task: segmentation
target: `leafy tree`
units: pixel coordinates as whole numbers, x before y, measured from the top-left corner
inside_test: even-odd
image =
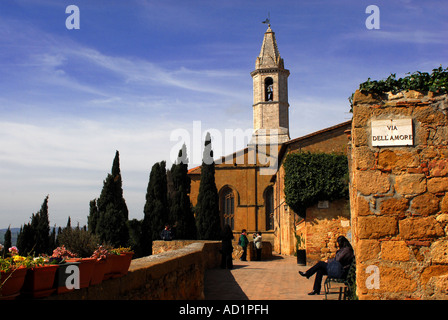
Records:
[[[201,177],[197,204],[195,208],[196,216],[196,222],[198,235],[198,239],[203,240],[220,240],[221,227],[219,208],[219,198],[215,180],[215,164],[213,158],[213,152],[211,144],[211,138],[209,133],[207,133],[203,155],[201,170]]]
[[[285,199],[288,205],[297,213],[301,216],[305,217],[306,208],[316,203],[321,200],[333,200],[348,197],[348,166],[347,157],[343,155],[320,153],[307,153],[292,153],[288,155],[284,162],[285,176]]]
[[[99,240],[97,235],[95,235],[88,231],[77,226],[76,228],[66,227],[62,231],[58,236],[59,241],[60,245],[64,245],[68,250],[74,253],[83,258],[91,256],[95,250]]]
[[[95,231],[90,230],[99,236],[100,240],[113,246],[125,246],[128,244],[129,234],[126,223],[128,219],[128,209],[124,198],[123,197],[122,182],[119,161],[119,153],[117,150],[110,175],[109,173],[103,183],[103,188],[97,202],[97,209],[92,208],[92,201],[91,204],[91,213],[95,214],[87,218],[93,226],[92,221],[95,221]]]
[[[188,175],[188,162],[186,145],[184,144],[181,150],[180,148],[176,163],[172,165],[169,176],[168,185],[171,185],[171,192],[169,192],[170,212],[170,219],[171,223],[175,228],[175,237],[178,239],[195,239],[197,235],[194,215],[189,196],[191,183],[191,179]]]
[[[148,255],[152,253],[152,242],[155,240],[160,239],[160,233],[164,228],[165,224],[168,223],[168,215],[167,186],[166,163],[167,162],[164,161],[154,164],[151,170],[146,195],[146,202],[144,208],[144,218],[142,224],[142,250],[144,255]]]

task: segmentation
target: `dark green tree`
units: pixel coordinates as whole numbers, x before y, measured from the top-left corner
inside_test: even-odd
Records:
[[[71,219],[69,215],[66,226],[66,229],[71,229],[72,228],[71,225]]]
[[[1,256],[4,257],[8,251],[9,248],[12,247],[12,237],[10,227],[10,225],[5,233],[4,238],[4,245],[3,252],[0,252]]]
[[[30,254],[38,255],[39,254],[49,254],[51,249],[50,246],[50,230],[48,214],[48,195],[44,200],[40,210],[36,213],[32,215],[30,223],[24,225],[20,232],[18,236],[17,245],[20,253],[25,255]]]
[[[220,240],[221,228],[219,208],[219,198],[217,188],[215,182],[215,164],[213,158],[213,152],[211,144],[211,138],[209,133],[207,133],[203,155],[201,170],[201,177],[198,197],[197,204],[195,208],[198,239],[203,240]]]
[[[103,188],[97,202],[97,206],[98,216],[96,221],[95,232],[103,243],[107,243],[113,246],[128,246],[129,232],[127,227],[128,213],[128,209],[124,198],[123,197],[122,181],[119,163],[119,153],[117,150],[116,152],[111,172],[106,178],[103,183]],[[94,217],[90,217],[90,220],[95,219]]]
[[[146,195],[146,202],[144,208],[144,218],[142,224],[142,239],[143,255],[149,255],[152,253],[152,241],[160,239],[160,233],[164,228],[165,224],[168,223],[168,214],[167,187],[166,164],[164,160],[162,162],[154,164],[151,170]]]
[[[128,221],[128,225],[129,233],[130,237],[129,244],[132,249],[134,253],[134,258],[142,257],[143,256],[142,245],[142,220],[132,219]]]
[[[23,256],[31,255],[34,251],[35,245],[35,233],[33,229],[32,228],[30,223],[27,223],[22,226],[19,232],[17,240],[17,247],[19,251],[19,253]]]
[[[97,204],[97,199],[95,199],[90,201],[89,207],[88,226],[88,230],[95,234],[96,232],[96,227],[98,222],[99,216]]]
[[[54,225],[54,226],[51,230],[49,246],[49,251],[51,252],[57,247],[56,242],[56,225]]]
[[[197,235],[195,220],[189,196],[191,183],[190,177],[188,175],[188,162],[186,145],[184,144],[181,150],[180,148],[176,163],[172,165],[169,176],[168,185],[172,187],[169,193],[170,223],[174,226],[175,236],[178,239],[196,239]]]

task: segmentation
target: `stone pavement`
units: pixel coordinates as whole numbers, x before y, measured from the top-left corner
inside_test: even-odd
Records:
[[[297,265],[296,257],[292,256],[285,256],[274,254],[271,259],[263,261],[247,261],[233,260],[235,267],[231,270],[219,269],[221,268],[206,270],[205,276],[204,293],[206,300],[323,300],[325,297],[322,284],[322,291],[320,295],[309,296],[308,292],[312,291],[314,276],[309,279],[300,276],[297,271],[305,271],[311,266],[301,266]],[[337,299],[337,296],[332,294],[329,299]]]

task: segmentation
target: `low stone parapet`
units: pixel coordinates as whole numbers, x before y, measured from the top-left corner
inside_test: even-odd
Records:
[[[197,300],[204,299],[204,274],[206,269],[219,266],[221,259],[219,252],[220,242],[206,241],[192,243],[180,248],[145,257],[132,260],[128,273],[120,278],[106,280],[99,284],[76,290],[63,294],[51,296],[46,299],[67,300]]]

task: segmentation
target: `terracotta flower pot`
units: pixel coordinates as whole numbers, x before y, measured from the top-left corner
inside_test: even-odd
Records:
[[[84,288],[89,286],[93,273],[95,266],[96,259],[94,258],[83,258],[79,260],[76,260],[80,262],[79,268],[80,276],[80,288]]]
[[[60,265],[44,265],[46,266],[35,267],[28,269],[22,289],[24,295],[33,297],[38,298],[48,296],[52,294],[56,289],[54,288],[55,278],[56,272]]]
[[[106,271],[107,265],[107,259],[101,260],[95,260],[94,266],[90,282],[90,285],[95,285],[101,283],[104,277]]]
[[[122,276],[121,271],[123,267],[124,261],[126,260],[126,256],[122,255],[118,255],[112,254],[107,257],[107,267],[103,280],[106,280],[112,278],[116,278]]]
[[[26,268],[21,267],[9,272],[1,272],[0,285],[3,284],[2,288],[0,290],[0,300],[10,300],[15,299],[19,294],[20,296],[20,291],[24,283],[27,272]]]
[[[67,261],[66,263],[60,264],[58,270],[57,268],[55,286],[58,294],[64,293],[67,292],[74,290],[73,288],[68,289],[67,284],[67,279],[72,275],[71,271],[67,272],[67,268],[71,266],[78,266],[82,263],[78,262],[72,261]]]
[[[126,252],[126,253],[121,254],[125,256],[125,259],[123,259],[123,263],[120,272],[122,275],[126,275],[128,272],[129,267],[132,259],[132,257],[134,253],[132,252]]]

